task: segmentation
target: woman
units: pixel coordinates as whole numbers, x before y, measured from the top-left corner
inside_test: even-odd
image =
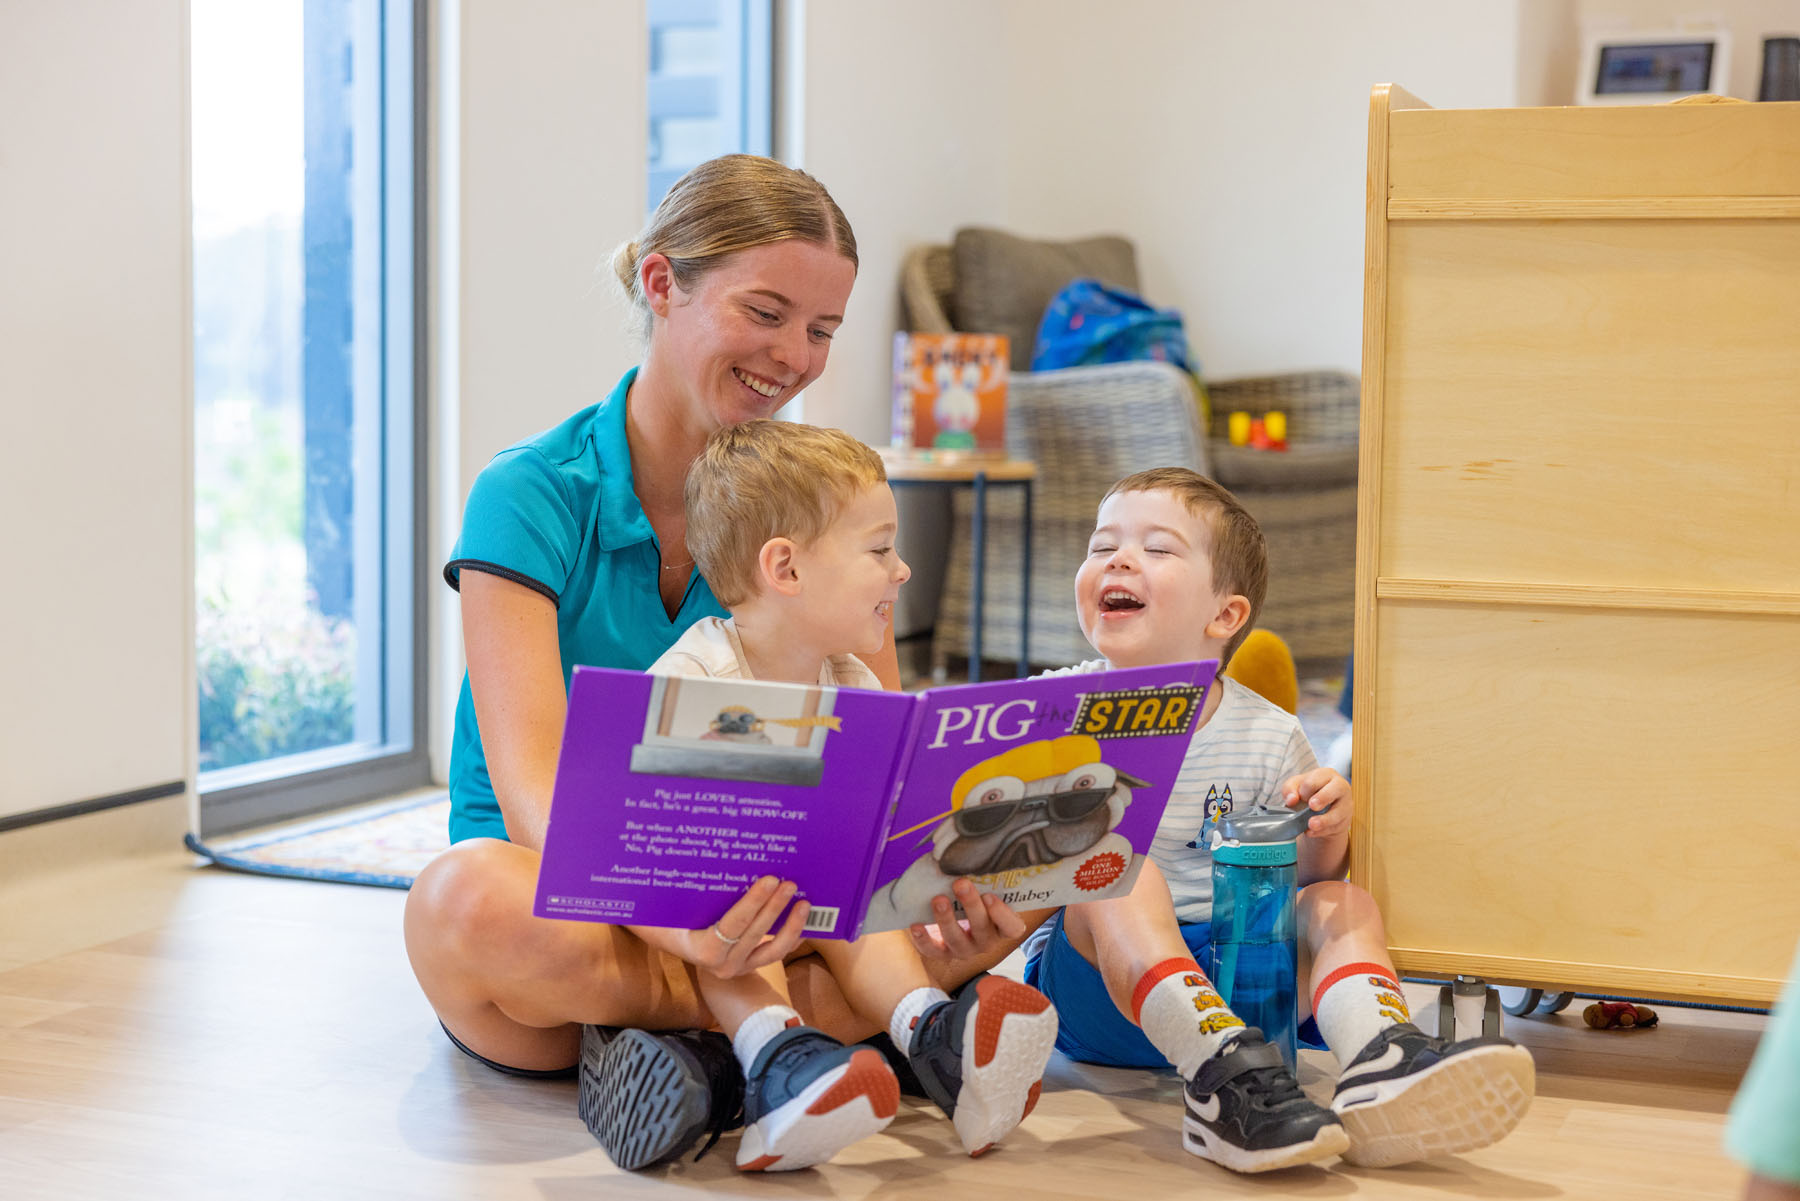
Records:
[[[856,243],[842,211],[816,179],[771,160],[739,155],[704,163],[675,184],[638,239],[617,249],[612,266],[645,327],[646,354],[602,402],[496,457],[475,481],[446,580],[461,593],[467,672],[458,706],[451,764],[451,849],[422,871],[407,900],[404,935],[414,972],[450,1038],[469,1055],[510,1074],[567,1076],[581,1059],[583,1115],[621,1166],[641,1166],[678,1154],[707,1126],[728,1121],[736,1066],[719,1035],[620,1036],[593,1028],[706,1029],[713,1021],[695,996],[693,966],[731,977],[788,957],[799,946],[804,904],[775,926],[796,885],[766,877],[706,931],[680,931],[537,919],[531,912],[565,714],[568,677],[575,663],[642,670],[699,618],[725,615],[686,552],[683,486],[688,467],[714,428],[772,414],[822,373],[857,272]],[[977,904],[977,924],[920,944],[963,979],[1005,951]],[[813,1025],[847,1012],[825,973],[803,965],[795,971],[796,1004],[818,1006]],[[891,688],[897,676],[891,644],[873,666]]]

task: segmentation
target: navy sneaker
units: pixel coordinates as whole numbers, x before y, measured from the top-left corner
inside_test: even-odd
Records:
[[[735,1128],[741,1120],[744,1095],[743,1078],[729,1040],[717,1032],[692,1030],[659,1032],[584,1025],[578,1073],[578,1113],[618,1168],[634,1171],[678,1159],[706,1132],[711,1136],[700,1154],[710,1150],[725,1130]]]
[[[1038,1101],[1044,1070],[1057,1035],[1057,1015],[1048,998],[1034,988],[1004,977],[985,975],[960,991],[956,998],[936,1004],[920,1015],[906,1057],[926,1094],[951,1118],[965,1150],[972,1156],[983,1154],[1030,1113]]]
[[[1183,1145],[1189,1152],[1240,1173],[1257,1173],[1308,1163],[1343,1153],[1351,1141],[1336,1115],[1306,1099],[1277,1047],[1267,1043],[1259,1029],[1247,1027],[1231,1044],[1202,1063],[1186,1085]]]
[[[1380,1167],[1475,1149],[1496,1142],[1515,1127],[1528,1109],[1535,1090],[1535,1065],[1528,1050],[1499,1036],[1484,1036],[1455,1042],[1428,1036],[1409,1022],[1390,1026],[1368,1044],[1342,1072],[1331,1105],[1349,1131],[1351,1145],[1345,1160],[1360,1166]]]
[[[812,1028],[794,1025],[780,1032],[759,1052],[746,1075],[745,1127],[735,1164],[743,1171],[787,1171],[825,1162],[843,1148],[884,1128],[895,1116],[899,1099],[898,1081],[878,1051],[864,1047],[848,1047]]]

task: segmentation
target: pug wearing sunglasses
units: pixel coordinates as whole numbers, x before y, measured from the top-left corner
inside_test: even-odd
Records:
[[[965,875],[983,892],[993,892],[1015,908],[1042,905],[1060,892],[1067,900],[1100,899],[1127,891],[1133,878],[1134,848],[1116,831],[1135,789],[1147,783],[1102,762],[1099,743],[1089,735],[1071,735],[1022,745],[969,767],[952,787],[952,810],[930,833],[931,848],[872,899],[866,924],[874,929],[928,918],[931,897],[950,894],[950,882]]]

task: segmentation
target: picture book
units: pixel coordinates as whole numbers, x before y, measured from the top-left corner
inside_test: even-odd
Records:
[[[902,333],[895,334],[893,381],[894,388],[892,442],[898,448],[1004,456],[1005,452],[1005,413],[1009,368],[1009,340],[1005,335]]]
[[[652,675],[589,667],[575,668],[534,910],[541,917],[699,929],[714,923],[763,874],[794,880],[811,907],[805,928],[812,936],[846,938],[932,920],[929,901],[962,875],[1021,911],[1128,893],[1162,815],[1218,664],[1209,661],[933,688],[917,693]]]

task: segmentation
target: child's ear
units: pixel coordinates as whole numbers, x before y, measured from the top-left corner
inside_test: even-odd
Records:
[[[759,576],[764,586],[781,595],[795,596],[801,588],[797,570],[798,558],[796,545],[789,538],[777,537],[766,541],[759,553],[758,560]]]
[[[1249,619],[1251,610],[1248,598],[1234,593],[1224,601],[1217,614],[1207,625],[1204,630],[1206,637],[1226,642],[1239,631]]]

